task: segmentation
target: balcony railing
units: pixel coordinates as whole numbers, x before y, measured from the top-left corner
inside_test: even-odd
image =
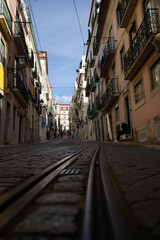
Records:
[[[97,56],[98,50],[98,46],[97,37],[95,35],[93,43],[93,52],[94,56]]]
[[[126,28],[131,18],[138,0],[121,0],[121,1],[119,5],[119,13],[120,27],[122,28]]]
[[[109,83],[107,88],[105,92],[102,97],[102,109],[105,110],[109,110],[118,98],[119,96],[118,83],[118,79],[116,78],[112,78],[114,79],[108,79],[108,81]]]
[[[89,79],[87,80],[86,91],[86,96],[90,96],[89,95],[91,88],[91,84]]]
[[[21,101],[22,105],[26,107],[28,103],[28,93],[26,88],[23,82],[19,76],[18,73],[15,72],[14,75],[14,85],[13,90],[15,93],[15,94],[20,101]]]
[[[97,73],[96,67],[94,70],[94,81],[97,82],[98,82],[100,78],[99,77]]]
[[[28,56],[28,49],[27,47],[25,38],[24,33],[21,22],[16,21],[15,24],[15,35],[14,33],[15,40],[18,46],[19,53],[22,54],[26,54],[27,58]]]
[[[33,94],[34,82],[32,78],[29,78],[28,89],[30,96],[33,96]]]
[[[97,110],[96,103],[95,101],[94,103],[92,103],[91,111],[90,112],[90,116],[92,116],[92,117],[96,115],[97,114]]]
[[[105,45],[103,52],[103,56],[101,60],[101,66],[100,64],[101,72],[101,77],[106,77],[107,73],[107,72],[115,54],[115,42],[114,37],[109,37]]]
[[[96,103],[97,110],[101,110],[102,104],[100,95],[99,93],[96,97],[95,101]]]
[[[152,39],[153,35],[160,31],[160,26],[158,13],[158,9],[149,9],[146,14],[130,46],[130,47],[124,57],[124,61],[125,79],[130,80],[131,80],[147,58],[151,52],[152,50]]]
[[[91,50],[90,55],[90,63],[89,61],[90,65],[90,69],[91,68],[94,66],[95,60],[95,56],[93,56],[93,52]]]
[[[0,24],[3,26],[1,27],[5,26],[3,30],[4,30],[4,31],[7,36],[7,38],[10,38],[11,37],[12,29],[12,18],[7,4],[5,0],[2,0],[0,4],[0,22],[4,24]],[[5,18],[5,22],[4,20]],[[9,32],[8,30],[9,28]]]
[[[34,59],[33,50],[31,49],[29,49],[28,54],[29,64],[32,69],[34,66]]]
[[[32,69],[32,74],[34,78],[37,78],[37,67],[35,63],[35,66],[33,70]]]
[[[96,84],[94,80],[94,77],[92,77],[91,80],[91,90],[93,93],[96,88]]]
[[[109,2],[110,4],[110,0],[101,0],[100,8],[99,12],[98,21],[97,38],[98,42],[97,43],[99,42],[103,27],[103,25],[106,13],[107,13]]]

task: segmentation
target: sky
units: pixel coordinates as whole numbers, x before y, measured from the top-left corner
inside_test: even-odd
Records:
[[[83,40],[81,34],[77,18],[73,0],[32,0],[27,0],[28,4],[30,1],[34,16],[38,33],[36,36],[38,45],[38,50],[47,51],[48,57],[48,71],[49,69],[48,79],[51,84],[52,88],[52,93],[57,103],[62,104],[67,104],[71,102],[71,98],[74,93],[74,86],[77,76],[76,68],[78,70],[81,58],[86,52],[87,47],[84,48]],[[88,37],[88,23],[90,11],[92,0],[75,0],[75,2],[78,14],[83,35],[84,41],[86,44]]]

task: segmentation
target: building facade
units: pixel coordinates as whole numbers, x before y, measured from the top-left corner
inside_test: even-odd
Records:
[[[32,23],[32,19],[29,7],[24,0],[12,0],[8,1],[2,0],[0,3],[1,8],[0,9],[1,13],[0,17],[1,43],[0,50],[1,48],[1,59],[0,72],[1,76],[0,81],[0,142],[7,144],[19,144],[28,143],[41,140],[40,122],[42,110],[42,104],[45,100],[41,99],[40,95],[42,90],[41,80],[42,70],[34,29]]]
[[[154,143],[160,142],[160,110],[158,104],[160,100],[160,67],[160,51],[158,45],[160,45],[159,39],[160,25],[160,6],[159,1],[154,0],[120,1],[114,1],[104,0],[98,1],[94,0],[92,3],[89,20],[90,34],[89,34],[86,58],[87,69],[86,70],[86,78],[87,82],[86,93],[89,98],[88,116],[92,119],[89,128],[89,138],[93,140],[112,141],[116,139],[117,132],[120,128],[120,122],[124,121],[128,124],[131,133],[130,136],[133,140],[141,142],[148,141]]]
[[[86,97],[86,84],[87,84],[85,80],[85,70],[86,66],[85,61],[85,56],[82,56],[80,64],[79,69],[77,69],[78,76],[76,80],[74,92],[74,97],[73,95],[72,101],[70,105],[70,129],[73,138],[77,138],[83,140],[87,140],[88,138],[88,120],[89,122],[87,115],[88,101],[88,97]]]
[[[59,133],[61,133],[61,131],[65,133],[67,133],[68,130],[69,132],[69,115],[70,105],[68,104],[60,104],[56,105],[59,107],[59,115],[58,124],[57,124],[59,129]]]

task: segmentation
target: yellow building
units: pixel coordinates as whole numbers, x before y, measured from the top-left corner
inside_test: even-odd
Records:
[[[0,141],[3,139],[4,135],[4,128],[1,127],[2,126],[4,126],[5,117],[4,116],[4,112],[2,111],[4,108],[5,101],[4,99],[6,88],[7,62],[6,64],[7,54],[7,41],[11,39],[12,29],[12,18],[9,9],[8,4],[8,0],[7,1],[3,0],[0,0],[0,127]]]
[[[1,7],[0,8],[0,98],[3,96],[6,89],[6,67],[7,49],[7,42],[10,38],[11,40],[12,26],[12,20],[8,5],[8,1],[2,0],[0,2]]]

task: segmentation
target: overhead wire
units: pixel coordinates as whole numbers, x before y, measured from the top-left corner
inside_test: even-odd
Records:
[[[85,45],[85,43],[83,34],[80,21],[77,9],[76,5],[75,0],[73,0],[73,2],[76,14],[78,22],[81,35],[83,43],[84,47]]]

